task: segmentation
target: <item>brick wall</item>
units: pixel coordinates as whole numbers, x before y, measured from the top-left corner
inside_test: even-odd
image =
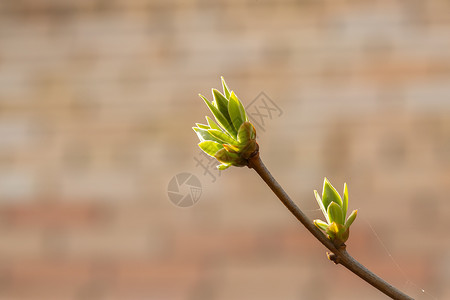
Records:
[[[340,191],[345,180],[349,185],[351,207],[360,209],[348,245],[349,252],[374,271],[418,299],[445,299],[450,297],[447,279],[450,275],[450,240],[446,224],[450,214],[447,188],[450,184],[450,6],[448,1],[173,1],[90,1],[25,0],[0,2],[0,299],[362,299],[383,299],[381,294],[341,268],[326,260],[325,250],[297,223],[250,169],[234,168],[219,173],[206,165],[191,127],[208,113],[197,94],[210,95],[210,87],[219,87],[221,74],[248,107],[262,91],[280,108],[272,117],[265,117],[258,131],[262,159],[291,196],[312,219],[320,217],[312,191],[320,188],[325,175]],[[203,186],[199,202],[191,208],[178,208],[169,201],[167,190],[170,179],[181,171],[195,174]]]

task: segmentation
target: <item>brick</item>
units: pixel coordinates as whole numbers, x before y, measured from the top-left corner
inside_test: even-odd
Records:
[[[322,218],[311,191],[320,190],[324,175],[340,190],[344,181],[349,184],[351,208],[360,209],[347,246],[350,253],[416,298],[425,297],[422,288],[438,299],[450,294],[445,282],[446,258],[435,251],[448,248],[444,223],[448,219],[449,151],[450,122],[448,94],[450,23],[447,1],[430,1],[425,3],[305,1],[290,2],[264,1],[147,1],[143,0],[93,1],[0,1],[0,254],[0,299],[275,299],[353,299],[381,297],[379,293],[342,268],[326,260],[325,249],[302,228],[251,169],[241,168],[226,170],[214,183],[194,162],[197,140],[190,127],[207,113],[196,93],[210,95],[209,87],[219,87],[218,76],[223,75],[247,105],[263,90],[284,110],[282,115],[257,132],[263,160],[296,203],[312,218]],[[202,197],[196,205],[184,210],[171,204],[167,195],[168,180],[181,171],[197,174],[203,185]],[[336,275],[336,284],[325,289],[318,282],[330,273]]]
[[[11,204],[8,206],[4,205],[0,207],[0,218],[7,220],[7,226],[19,229],[39,228],[44,229],[50,227],[69,229],[78,228],[94,227],[103,223],[107,208],[98,205],[84,204],[52,204],[48,203],[38,204],[35,203],[30,205],[15,205]]]

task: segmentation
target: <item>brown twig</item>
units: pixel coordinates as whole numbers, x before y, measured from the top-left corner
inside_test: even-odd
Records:
[[[401,300],[406,299],[410,300],[414,298],[407,295],[378,276],[369,270],[347,253],[345,245],[341,245],[340,247],[336,247],[331,240],[326,237],[309,219],[291,199],[279,184],[273,177],[263,163],[259,156],[259,152],[255,152],[253,156],[248,159],[248,167],[254,169],[289,210],[306,228],[309,232],[315,236],[317,240],[332,252],[332,254],[328,254],[329,259],[336,263],[342,265],[368,283],[393,299],[397,299]]]

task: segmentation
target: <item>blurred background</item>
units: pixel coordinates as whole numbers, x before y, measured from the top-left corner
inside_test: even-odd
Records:
[[[312,190],[321,190],[325,175],[340,192],[345,181],[349,184],[350,209],[360,209],[347,245],[350,253],[369,268],[416,299],[450,299],[450,235],[448,230],[450,171],[450,2],[446,1],[278,1],[126,0],[104,1],[17,0],[0,2],[0,299],[212,299],[382,299],[386,297],[344,269],[327,260],[324,248],[291,216],[252,169],[235,167],[219,173],[197,147],[198,140],[191,127],[210,113],[197,93],[211,98],[210,88],[219,88],[222,75],[254,117],[262,160],[301,208],[313,219],[321,217]],[[196,205],[181,207],[172,203],[168,195],[187,195],[194,186]],[[190,185],[176,180],[187,176],[195,179]]]

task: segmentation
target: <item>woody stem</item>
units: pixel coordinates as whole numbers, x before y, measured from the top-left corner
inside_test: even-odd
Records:
[[[291,199],[277,181],[273,177],[263,163],[259,155],[258,151],[253,156],[248,159],[248,167],[254,169],[287,208],[306,228],[315,238],[334,254],[332,260],[337,264],[341,264],[356,275],[377,289],[393,299],[406,300],[412,300],[412,298],[369,270],[350,255],[349,255],[344,246],[337,248],[330,239],[327,238],[300,209]]]

